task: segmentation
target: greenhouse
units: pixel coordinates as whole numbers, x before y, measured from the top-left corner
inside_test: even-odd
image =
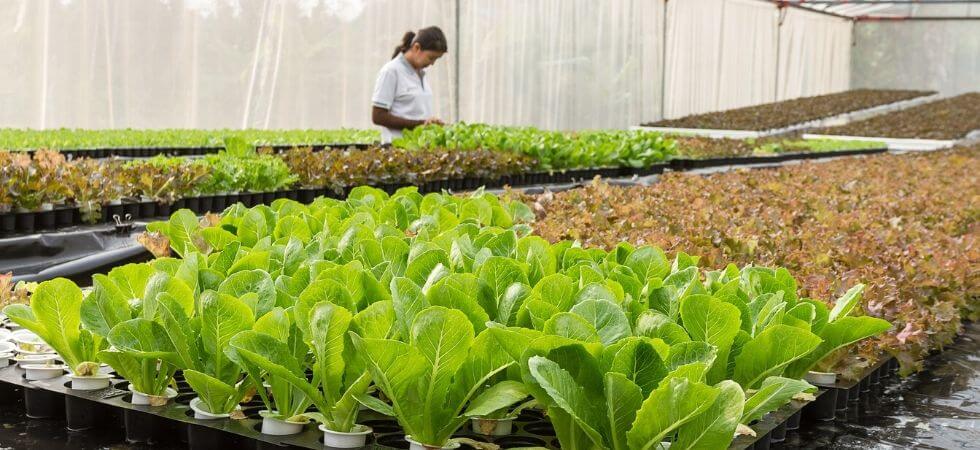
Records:
[[[6,0],[0,8],[0,149],[0,449],[374,449],[583,450],[976,448],[980,438],[980,13],[978,0]]]

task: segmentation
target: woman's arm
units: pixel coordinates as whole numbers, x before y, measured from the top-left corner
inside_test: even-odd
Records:
[[[373,106],[372,111],[372,122],[377,125],[399,130],[406,129],[411,129],[421,125],[434,124],[443,124],[439,119],[431,118],[423,120],[416,120],[399,117],[391,114],[389,110],[378,106]]]
[[[424,120],[416,120],[399,117],[391,114],[389,110],[377,106],[373,106],[372,111],[372,122],[376,125],[382,126],[391,129],[396,129],[400,130],[405,129],[410,129],[423,124]]]

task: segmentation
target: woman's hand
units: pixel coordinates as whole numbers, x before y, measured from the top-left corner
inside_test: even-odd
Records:
[[[441,120],[437,118],[433,117],[434,118],[429,118],[424,121],[422,125],[437,125],[442,126],[446,124]]]

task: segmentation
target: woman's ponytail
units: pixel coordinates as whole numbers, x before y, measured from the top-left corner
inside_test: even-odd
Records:
[[[396,47],[392,57],[392,59],[396,57],[400,54],[404,53],[410,49],[414,40],[416,33],[412,31],[407,31],[404,35],[402,39],[402,43],[397,47]]]
[[[407,52],[411,48],[414,43],[418,43],[422,50],[429,50],[443,52],[448,52],[448,45],[446,37],[440,28],[434,26],[420,29],[417,34],[411,30],[403,36],[401,45],[396,48],[392,58],[396,57],[400,54]]]

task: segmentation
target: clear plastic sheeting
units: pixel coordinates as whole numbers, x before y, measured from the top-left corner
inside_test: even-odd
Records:
[[[454,0],[107,0],[7,0],[0,3],[0,59],[7,67],[0,76],[0,123],[7,127],[164,128],[216,128],[220,127],[297,128],[370,127],[370,97],[378,69],[388,60],[405,31],[431,25],[441,26],[448,36],[456,35]],[[447,119],[454,119],[454,58],[446,57],[428,71],[436,96],[436,114]]]
[[[0,2],[0,59],[7,68],[0,76],[0,126],[40,128],[309,128],[370,127],[370,98],[377,73],[407,30],[437,24],[447,33],[451,51],[427,72],[434,91],[437,118],[508,125],[530,125],[551,129],[623,128],[645,122],[796,97],[841,91],[849,88],[850,22],[759,0],[584,0],[8,0]]]
[[[851,84],[857,88],[928,89],[937,91],[946,97],[980,89],[980,22],[967,20],[943,20],[939,21],[874,22],[858,22],[854,28],[854,48],[852,53]],[[975,8],[980,12],[980,4]]]
[[[575,129],[608,127],[621,128],[660,116],[661,101],[663,0],[534,0],[460,0],[460,120],[510,125],[530,125],[552,129]]]
[[[675,118],[693,114],[728,109],[774,101],[776,85],[776,66],[779,9],[772,3],[753,0],[671,0],[667,5],[666,55],[664,101],[664,118]]]
[[[777,88],[777,101],[801,97],[818,95],[847,90],[849,85],[852,21],[796,8],[784,8],[779,29],[779,54]]]

